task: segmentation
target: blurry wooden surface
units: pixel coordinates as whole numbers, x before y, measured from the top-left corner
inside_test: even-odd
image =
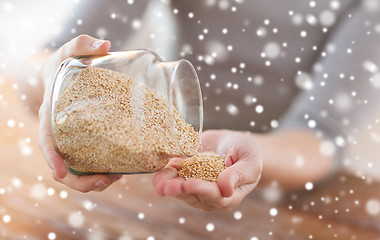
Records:
[[[51,179],[49,170],[38,149],[38,118],[25,110],[11,83],[0,79],[0,239],[150,239],[180,240],[207,239],[245,239],[249,240],[278,239],[349,239],[380,240],[380,184],[365,178],[357,178],[347,173],[339,172],[325,184],[307,191],[284,195],[276,189],[270,189],[252,192],[234,212],[226,212],[206,213],[193,209],[174,199],[157,197],[151,185],[152,175],[127,176],[103,192],[95,192],[85,194],[73,191]]]

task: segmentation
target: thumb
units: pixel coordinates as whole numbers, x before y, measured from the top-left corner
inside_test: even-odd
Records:
[[[240,185],[243,180],[242,178],[242,174],[236,169],[232,167],[230,167],[221,172],[218,178],[217,179],[217,183],[220,189],[221,193],[223,197],[230,197],[233,195],[234,189]]]
[[[62,61],[67,58],[70,57],[76,56],[95,55],[105,55],[109,51],[111,46],[111,42],[107,40],[102,40],[94,38],[88,35],[81,35],[64,44],[59,50],[58,49],[60,57]]]
[[[230,197],[234,194],[234,189],[238,187],[242,187],[244,185],[251,185],[256,186],[261,177],[262,167],[262,161],[254,157],[250,157],[245,159],[241,159],[231,166],[227,167],[224,171],[221,172],[217,179],[217,183],[219,187],[223,197]]]
[[[45,89],[50,89],[51,80],[53,79],[57,69],[62,62],[66,59],[70,57],[78,56],[95,55],[106,55],[110,49],[111,45],[111,42],[107,40],[102,40],[94,38],[88,35],[81,35],[77,37],[66,43],[60,48],[52,55],[47,60],[42,73],[43,82]]]

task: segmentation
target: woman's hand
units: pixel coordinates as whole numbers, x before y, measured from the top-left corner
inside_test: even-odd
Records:
[[[110,42],[93,38],[87,35],[80,35],[64,45],[49,57],[45,63],[41,76],[44,86],[44,96],[42,104],[39,111],[40,124],[39,129],[39,144],[45,159],[48,165],[52,171],[52,175],[55,180],[64,184],[74,189],[83,192],[94,191],[101,191],[117,180],[122,177],[119,175],[97,175],[79,176],[71,174],[67,169],[64,161],[59,154],[55,150],[50,125],[49,103],[50,99],[50,90],[54,74],[63,60],[70,57],[88,55],[103,55],[107,54],[110,48],[111,44]]]
[[[260,147],[257,141],[249,134],[226,130],[210,130],[204,132],[201,139],[203,151],[212,151],[226,157],[225,162],[227,167],[218,177],[216,182],[208,182],[197,179],[185,179],[178,177],[178,172],[181,168],[182,164],[182,159],[172,159],[166,167],[155,175],[153,180],[153,184],[157,193],[161,196],[173,196],[183,201],[193,207],[198,208],[204,211],[223,210],[231,210],[237,207],[247,194],[251,192],[257,185],[261,175],[263,163]]]

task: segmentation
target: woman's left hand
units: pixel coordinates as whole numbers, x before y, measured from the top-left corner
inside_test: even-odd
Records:
[[[190,179],[186,180],[178,176],[178,172],[182,166],[182,159],[178,158],[172,159],[167,166],[155,175],[153,180],[153,184],[158,195],[163,196],[173,196],[183,201],[192,207],[200,209],[206,212],[217,210],[232,210],[237,207],[247,194],[249,194],[257,185],[261,175],[263,165],[261,152],[259,144],[253,136],[248,133],[239,132],[227,130],[210,130],[203,133],[201,139],[203,151],[212,151],[217,153],[222,156],[225,156],[225,164],[227,167],[218,177],[216,182],[208,182],[198,179]]]

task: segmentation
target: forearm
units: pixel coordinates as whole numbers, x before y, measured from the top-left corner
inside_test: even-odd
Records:
[[[268,134],[253,134],[261,144],[264,159],[262,176],[260,185],[264,186],[269,184],[275,180],[282,189],[291,190],[299,189],[304,187],[306,182],[316,182],[322,179],[327,175],[332,164],[332,158],[321,154],[320,149],[321,140],[311,133],[300,129],[294,129]]]

